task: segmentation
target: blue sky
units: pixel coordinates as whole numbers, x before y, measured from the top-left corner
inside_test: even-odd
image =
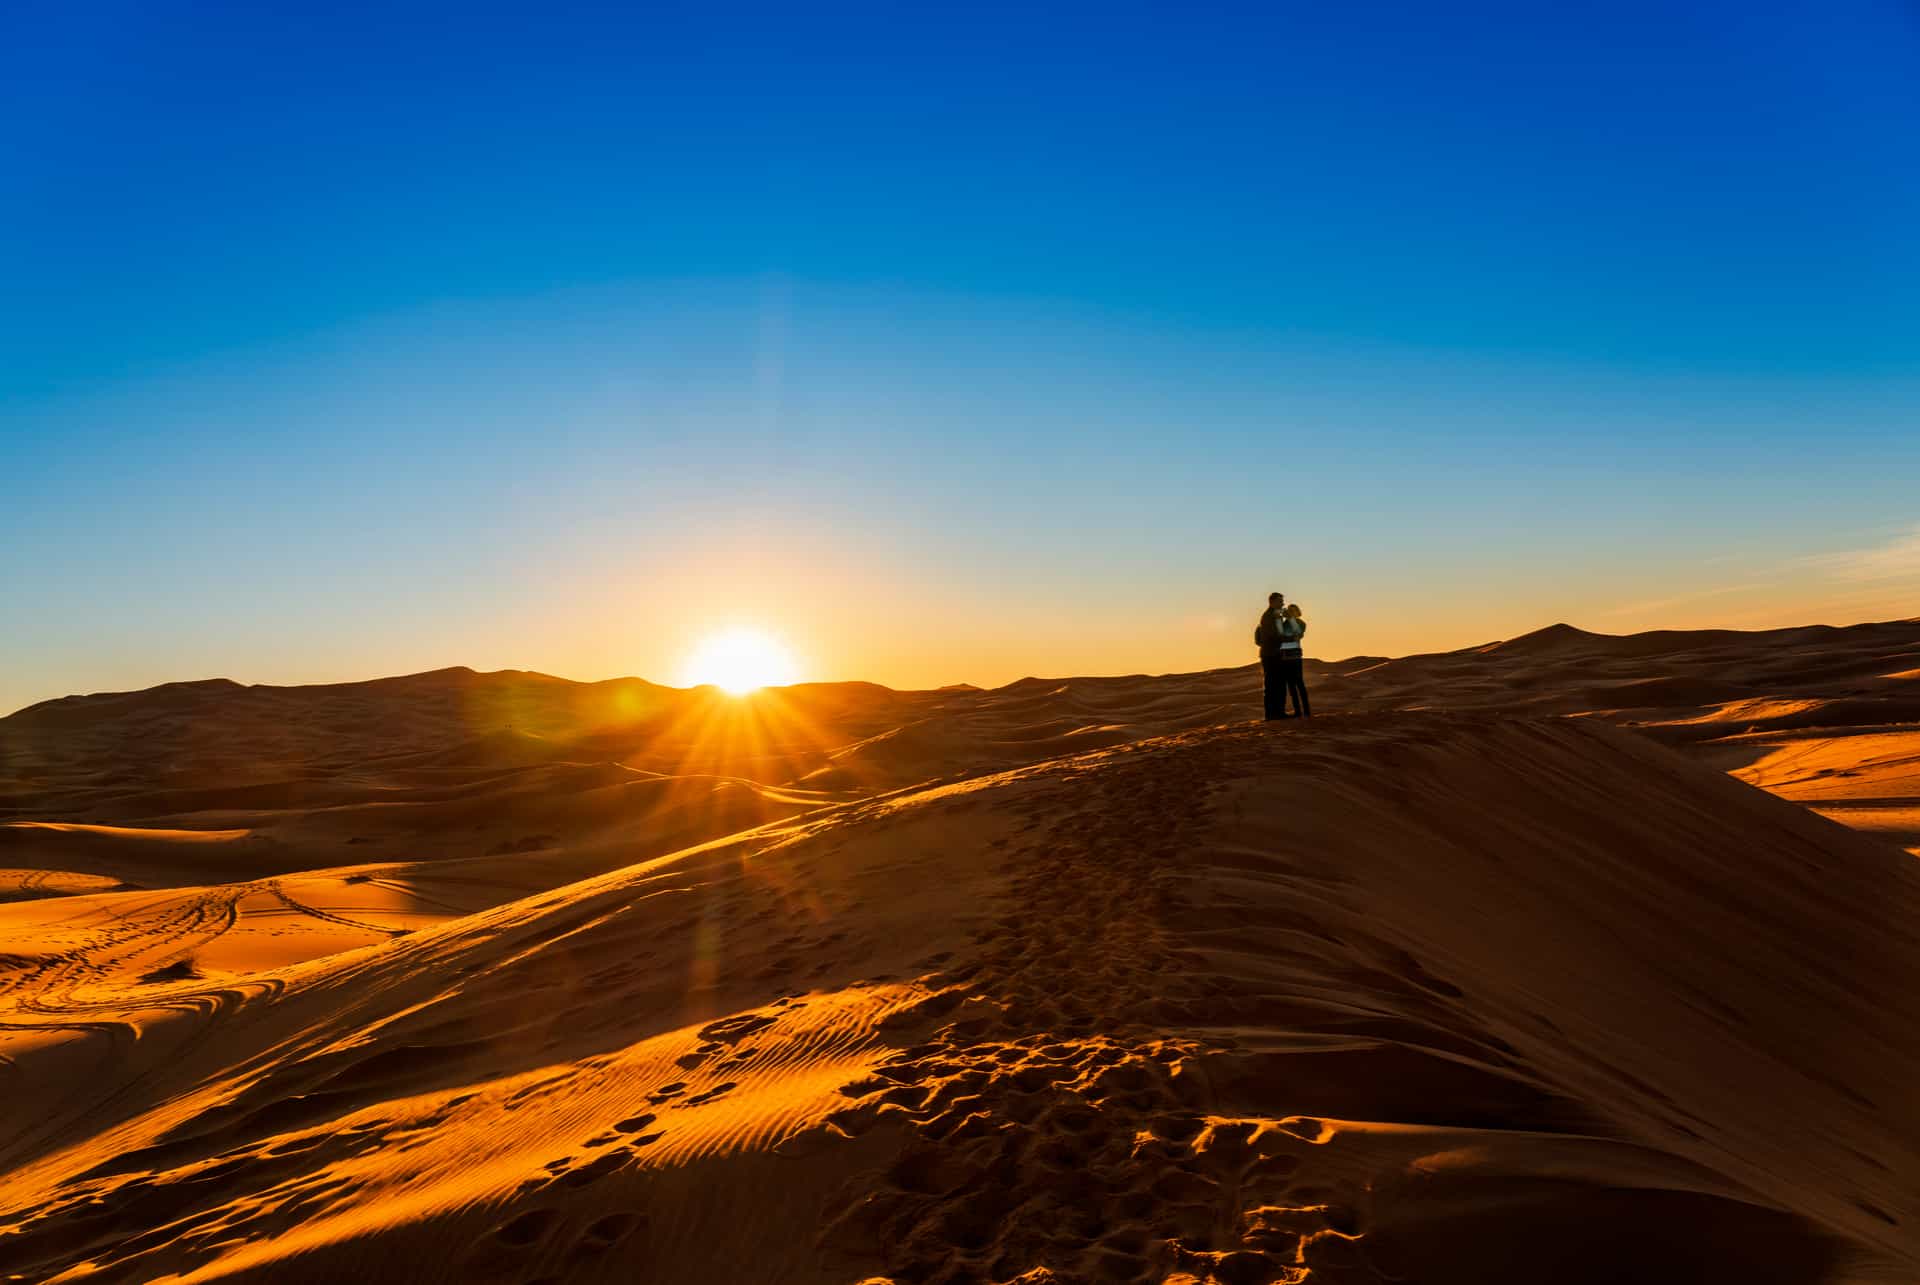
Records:
[[[813,674],[912,684],[1243,663],[1245,624],[1270,586],[1307,601],[1324,655],[1458,647],[1565,618],[1599,630],[1913,615],[1920,466],[1920,16],[1899,3],[1614,5],[1599,13],[1536,5],[954,7],[16,6],[0,47],[0,276],[0,441],[8,502],[0,512],[0,703],[221,673],[248,681],[325,681],[452,664],[666,677],[699,634],[749,618],[788,636]]]

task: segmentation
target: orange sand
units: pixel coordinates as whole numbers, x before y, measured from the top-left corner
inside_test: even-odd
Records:
[[[457,670],[363,684],[277,690],[208,682],[46,703],[0,723],[0,1281],[1025,1282],[1896,1282],[1920,1275],[1920,1099],[1910,1087],[1920,1040],[1920,826],[1920,622],[1829,630],[1601,637],[1563,628],[1451,655],[1313,665],[1316,722],[1259,726],[1254,672],[1024,682],[990,692],[810,685],[735,703],[706,693]]]

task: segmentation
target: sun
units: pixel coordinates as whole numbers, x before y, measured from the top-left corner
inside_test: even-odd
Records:
[[[780,641],[758,629],[736,628],[709,635],[694,648],[682,666],[681,681],[684,686],[713,685],[733,695],[744,695],[763,687],[790,684],[797,679],[797,666],[791,653]]]

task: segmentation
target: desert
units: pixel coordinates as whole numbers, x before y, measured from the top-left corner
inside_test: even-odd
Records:
[[[1315,718],[1257,722],[1257,670],[1016,682],[994,690],[808,684],[747,694],[454,669],[370,682],[279,688],[210,681],[42,702],[0,721],[4,1130],[0,1151],[0,1270],[9,1281],[863,1281],[1492,1282],[1897,1281],[1920,1271],[1912,1066],[1920,1041],[1914,776],[1920,757],[1920,623],[1604,636],[1561,626],[1455,653],[1311,663]]]

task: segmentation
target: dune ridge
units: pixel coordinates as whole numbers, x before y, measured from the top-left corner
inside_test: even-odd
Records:
[[[707,692],[458,670],[317,689],[201,683],[43,703],[0,723],[0,1280],[865,1281],[1487,1282],[1896,1281],[1920,1275],[1920,1107],[1907,1084],[1920,1046],[1920,877],[1909,854],[1920,621],[1840,629],[1605,637],[1563,627],[1455,654],[1314,664],[1315,725],[1253,725],[1253,670],[906,692],[822,683],[734,702]]]

